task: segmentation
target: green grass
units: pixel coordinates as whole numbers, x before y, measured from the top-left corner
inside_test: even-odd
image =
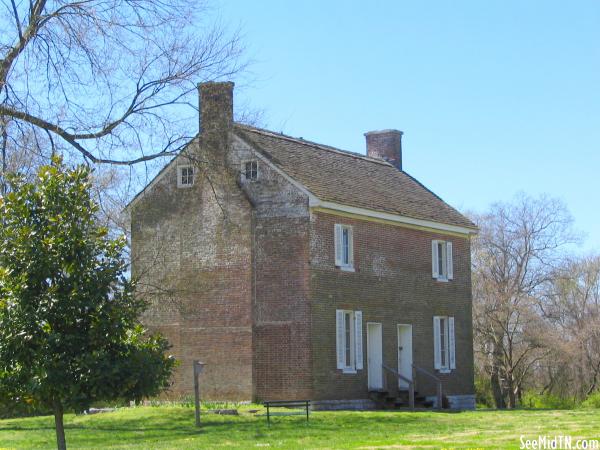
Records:
[[[418,412],[414,413],[389,411],[375,412],[313,412],[307,425],[302,416],[276,417],[271,427],[267,426],[265,417],[258,417],[248,411],[259,406],[240,406],[240,416],[225,416],[203,413],[203,426],[198,430],[194,425],[194,409],[185,407],[174,406],[124,408],[117,411],[89,416],[67,415],[65,419],[68,446],[73,449],[95,448],[172,449],[239,448],[498,448],[519,448],[521,434],[531,439],[541,435],[570,435],[576,438],[600,438],[600,410],[562,410],[477,411],[457,413]],[[0,420],[0,448],[20,449],[31,448],[55,448],[53,417]]]

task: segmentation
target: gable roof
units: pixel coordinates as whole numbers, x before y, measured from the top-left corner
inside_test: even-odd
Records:
[[[477,226],[407,173],[382,160],[377,159],[304,140],[240,124],[235,124],[234,133],[253,147],[280,169],[303,186],[320,200],[349,206],[399,215],[415,219],[429,221],[477,230]]]

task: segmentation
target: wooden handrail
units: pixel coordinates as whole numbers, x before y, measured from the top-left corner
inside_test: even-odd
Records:
[[[441,379],[440,379],[434,374],[425,369],[420,367],[413,364],[412,363],[412,367],[418,371],[422,373],[423,373],[431,378],[432,378],[437,382],[441,382]]]
[[[406,382],[410,383],[414,382],[409,378],[404,376],[398,372],[398,371],[383,364],[382,367],[395,375],[399,378]]]
[[[382,368],[390,372],[395,375],[398,379],[402,380],[408,383],[409,389],[409,406],[411,410],[414,410],[415,405],[414,403],[415,399],[415,395],[414,382],[413,380],[406,377],[401,374],[396,370],[389,367],[382,363]],[[387,378],[384,377],[384,380],[386,380],[386,386],[387,384]]]
[[[438,410],[443,408],[442,401],[442,383],[441,379],[434,374],[425,369],[415,365],[416,364],[412,364],[413,372],[413,378],[416,379],[415,372],[419,372],[431,378],[436,382],[437,400],[437,406]]]

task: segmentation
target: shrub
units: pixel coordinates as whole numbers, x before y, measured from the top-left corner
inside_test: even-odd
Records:
[[[15,400],[4,395],[0,395],[0,419],[23,417],[46,415],[50,414],[51,410],[48,408],[28,400],[21,399]]]
[[[591,394],[582,402],[581,406],[585,408],[600,408],[600,390],[597,390]]]
[[[521,406],[528,408],[543,409],[573,409],[576,405],[574,400],[570,398],[564,398],[551,394],[539,394],[532,392],[526,392],[523,397]]]
[[[475,381],[475,389],[477,408],[494,408],[495,404],[490,380],[486,377],[476,376]]]

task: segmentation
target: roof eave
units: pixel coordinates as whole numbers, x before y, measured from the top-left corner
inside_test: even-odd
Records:
[[[427,229],[435,232],[455,234],[469,236],[478,234],[478,228],[469,227],[460,225],[438,222],[429,220],[410,217],[398,214],[358,207],[327,201],[323,201],[314,196],[309,205],[312,210],[329,211],[336,213],[341,213],[373,219],[419,228]]]

